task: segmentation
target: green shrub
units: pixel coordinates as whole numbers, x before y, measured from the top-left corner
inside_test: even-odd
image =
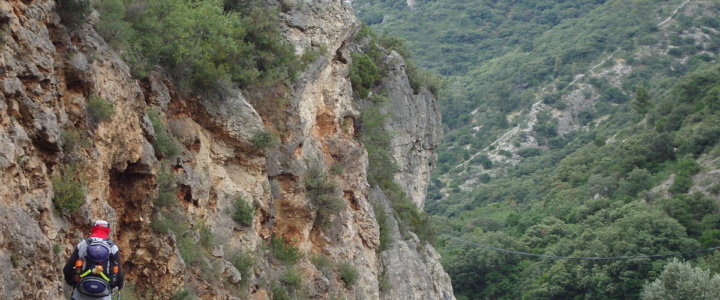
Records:
[[[64,151],[72,152],[76,151],[80,148],[90,147],[91,143],[86,134],[80,130],[76,128],[70,128],[72,129],[62,131],[61,138],[63,145]]]
[[[343,165],[336,163],[331,166],[329,171],[331,175],[337,175],[335,176],[342,175],[344,171],[344,169]]]
[[[382,292],[386,292],[390,291],[393,287],[388,274],[384,271],[383,273],[379,275],[378,281],[379,289]]]
[[[125,18],[127,11],[123,0],[104,0],[102,1],[94,1],[93,6],[100,14],[100,19],[95,25],[96,30],[113,49],[120,50],[119,53],[127,53],[127,49],[129,45],[130,40],[136,33],[132,26],[132,24],[126,21]]]
[[[93,94],[88,100],[86,106],[87,116],[89,124],[93,127],[102,122],[110,119],[114,112],[114,105],[106,99]]]
[[[171,299],[174,300],[193,300],[197,299],[197,297],[194,292],[186,287],[185,287],[174,294],[173,295]]]
[[[250,141],[252,145],[255,149],[265,149],[273,146],[277,144],[278,140],[277,135],[271,132],[263,130],[264,131],[259,131],[254,134]]]
[[[298,270],[290,268],[286,272],[280,275],[278,279],[281,284],[289,290],[287,291],[294,292],[300,290],[302,287],[302,274]]]
[[[247,202],[240,196],[235,202],[235,208],[236,208],[235,212],[232,216],[232,219],[236,221],[242,225],[248,227],[252,225],[254,216],[255,208],[253,204]]]
[[[199,243],[203,248],[207,249],[211,249],[214,247],[215,243],[215,238],[212,234],[212,232],[208,226],[202,225],[199,229]]]
[[[678,162],[675,167],[676,169],[676,173],[682,175],[691,176],[695,175],[700,172],[702,168],[701,167],[697,162],[696,160],[692,159],[685,159]]]
[[[177,211],[168,211],[164,212],[159,212],[155,213],[151,219],[150,227],[154,232],[161,233],[167,233],[172,232],[176,234],[184,233],[187,229],[186,221],[185,216],[181,213]]]
[[[62,247],[61,245],[56,243],[57,244],[53,244],[53,248],[52,249],[54,254],[60,254],[58,253],[62,252]]]
[[[394,240],[390,227],[387,214],[383,206],[374,204],[373,206],[376,220],[379,226],[379,238],[380,244],[377,250],[381,252],[388,249]]]
[[[152,142],[153,147],[155,154],[159,159],[176,156],[180,153],[180,149],[174,137],[171,136],[164,124],[163,124],[158,110],[151,110],[146,113],[150,119],[154,129],[155,133],[155,138]]]
[[[269,249],[271,254],[274,258],[287,265],[293,265],[299,261],[302,256],[302,254],[298,248],[291,245],[287,245],[285,238],[279,237],[275,237],[270,240],[269,245]]]
[[[197,262],[201,259],[202,252],[198,245],[197,241],[193,237],[192,232],[183,232],[177,239],[177,248],[186,264],[192,264]]]
[[[50,179],[53,187],[54,193],[53,202],[58,210],[65,215],[73,215],[84,202],[85,196],[84,185],[82,181],[78,179],[73,175],[74,171],[72,168],[67,167],[63,169],[63,175],[59,176],[55,176]]]
[[[230,260],[234,267],[240,272],[241,276],[241,284],[244,286],[248,286],[250,277],[255,265],[255,260],[251,254],[245,253],[238,250],[230,259]]]
[[[277,300],[288,300],[293,299],[288,289],[279,282],[276,281],[271,284],[270,289],[272,295],[272,299]]]
[[[16,268],[20,267],[20,263],[22,258],[21,256],[15,253],[12,253],[10,256],[10,260],[12,268]]]
[[[67,26],[72,29],[86,22],[86,17],[91,13],[91,9],[88,0],[58,0],[58,14],[61,18],[61,22]]]
[[[675,299],[718,299],[720,296],[720,275],[714,274],[710,271],[695,267],[692,267],[690,263],[680,261],[674,259],[666,265],[658,278],[651,282],[647,282],[643,287],[640,298],[644,300]]]
[[[367,98],[371,88],[375,86],[380,81],[381,77],[380,71],[371,58],[367,55],[363,53],[351,53],[352,63],[349,72],[349,76],[353,90],[359,98]]]
[[[136,76],[145,77],[148,71],[159,65],[171,75],[176,85],[184,92],[194,94],[213,94],[223,96],[229,84],[244,87],[268,87],[293,79],[302,65],[280,33],[277,10],[267,7],[257,0],[247,1],[148,0],[139,5],[135,2],[124,2],[122,9],[117,1],[97,6],[101,17],[98,28],[103,36],[110,39],[121,32],[128,34],[117,39],[127,39],[126,49],[121,49]],[[112,45],[122,47],[123,41]]]
[[[328,277],[330,272],[332,271],[333,263],[328,257],[322,254],[318,254],[311,257],[311,263],[327,277]]]
[[[359,278],[359,274],[357,270],[350,262],[344,262],[339,265],[339,271],[341,279],[345,282],[345,286],[349,288],[356,284]]]
[[[324,228],[328,226],[330,216],[339,213],[342,208],[343,208],[344,202],[338,195],[337,187],[333,184],[318,163],[311,163],[304,180],[306,191],[306,196],[317,210],[317,216],[315,222]]]
[[[154,205],[158,207],[175,207],[178,203],[176,193],[177,190],[174,176],[165,168],[161,168],[157,174],[158,193],[157,197],[153,201]]]

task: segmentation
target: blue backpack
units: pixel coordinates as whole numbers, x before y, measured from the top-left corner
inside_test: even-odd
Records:
[[[76,263],[75,268],[79,281],[76,286],[79,292],[85,295],[96,297],[104,297],[112,294],[112,289],[115,284],[117,268],[115,266],[112,250],[114,243],[108,240],[96,240],[90,238],[86,239],[87,247],[84,255],[79,253],[80,257]]]

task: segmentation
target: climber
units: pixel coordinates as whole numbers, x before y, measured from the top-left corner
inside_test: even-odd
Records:
[[[98,220],[93,223],[90,235],[79,243],[64,266],[63,271],[66,283],[73,286],[72,299],[77,300],[111,300],[111,295],[115,289],[122,289],[124,285],[124,275],[121,268],[119,249],[115,243],[109,239],[110,230],[109,223],[103,220]]]

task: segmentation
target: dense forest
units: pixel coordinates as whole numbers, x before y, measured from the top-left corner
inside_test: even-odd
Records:
[[[720,65],[716,59],[720,46],[720,3],[712,1],[623,1],[421,0],[413,1],[355,0],[356,14],[376,31],[404,37],[417,65],[443,76],[446,88],[440,91],[446,137],[439,150],[438,164],[424,209],[433,215],[438,234],[437,244],[458,299],[701,299],[716,299],[720,294],[720,252],[711,251],[671,257],[618,260],[560,260],[503,253],[480,245],[553,256],[578,257],[648,256],[720,247]]]

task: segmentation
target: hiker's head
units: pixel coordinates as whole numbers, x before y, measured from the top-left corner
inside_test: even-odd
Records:
[[[101,238],[108,239],[108,238],[110,231],[109,223],[107,221],[103,220],[96,220],[93,224],[91,231],[90,237],[97,237]]]

